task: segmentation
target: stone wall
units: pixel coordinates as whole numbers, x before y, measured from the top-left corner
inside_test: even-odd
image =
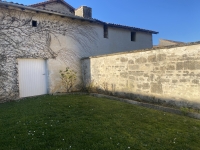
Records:
[[[52,10],[57,12],[61,12],[61,13],[74,15],[74,12],[71,10],[69,10],[71,9],[66,6],[60,3],[55,2],[53,3],[45,4],[45,6],[40,5],[42,6],[38,6],[35,8],[40,8],[41,9],[45,8],[46,10],[50,10],[51,11]]]
[[[91,52],[90,46],[92,47],[93,45],[88,45],[89,42],[94,43],[97,38],[96,33],[93,28],[89,22],[82,22],[77,20],[73,20],[68,18],[61,18],[60,16],[44,14],[44,13],[29,12],[1,7],[0,8],[0,77],[0,102],[3,102],[19,98],[18,64],[18,59],[43,59],[47,60],[48,80],[49,84],[48,91],[51,93],[55,91],[63,92],[59,71],[68,67],[69,67],[77,72],[78,79],[76,84],[74,90],[78,89],[78,88],[82,82],[81,78],[80,59],[81,57],[90,56]],[[37,21],[37,27],[32,27],[32,20]],[[95,50],[92,52],[95,53]]]
[[[42,13],[33,11],[23,10],[13,7],[7,7],[0,4],[0,79],[0,102],[3,102],[19,98],[18,64],[18,59],[45,59],[47,63],[47,71],[48,89],[49,93],[62,92],[66,92],[66,89],[63,87],[60,76],[59,71],[63,70],[67,67],[77,72],[77,79],[73,90],[80,90],[82,87],[81,58],[97,55],[123,51],[130,49],[148,48],[152,47],[152,34],[144,32],[137,32],[137,40],[133,42],[130,39],[130,31],[128,30],[116,28],[109,28],[109,39],[103,37],[103,25],[75,19],[75,20],[65,17],[64,18],[57,15],[50,15],[46,13]],[[32,21],[37,21],[37,27],[32,26]]]
[[[106,92],[114,95],[118,95],[130,98],[136,98],[138,97],[151,102],[159,102],[179,106],[196,107],[200,108],[200,41],[195,43],[178,45],[137,51],[133,51],[125,53],[118,53],[109,55],[105,55],[94,57],[86,58],[82,60],[82,66],[85,84],[86,85],[93,85],[99,91]]]

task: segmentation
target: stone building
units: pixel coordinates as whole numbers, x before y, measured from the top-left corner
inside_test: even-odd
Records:
[[[81,58],[91,56],[138,49],[151,48],[153,47],[152,40],[152,34],[156,34],[159,32],[139,28],[107,23],[92,18],[92,9],[86,6],[82,6],[77,9],[74,8],[63,0],[49,0],[44,2],[27,6],[20,4],[0,1],[0,100],[1,102],[19,98],[49,93],[60,92],[64,92],[65,90],[61,84],[61,81],[59,71],[69,67],[77,72],[77,77],[76,84],[73,90],[80,90],[82,86],[81,63]]]
[[[159,44],[158,45],[159,47],[164,46],[168,46],[180,44],[184,44],[184,42],[175,41],[171,40],[163,39],[159,39]]]

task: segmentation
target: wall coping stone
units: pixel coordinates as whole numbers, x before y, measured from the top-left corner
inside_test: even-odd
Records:
[[[196,42],[182,43],[174,45],[166,46],[161,46],[150,48],[144,49],[134,50],[123,52],[114,53],[101,55],[93,56],[89,57],[85,57],[81,58],[81,60],[95,58],[103,57],[108,56],[121,55],[123,54],[136,53],[149,51],[156,50],[165,49],[169,49],[179,47],[189,46],[196,45],[200,44],[200,41],[198,41]]]

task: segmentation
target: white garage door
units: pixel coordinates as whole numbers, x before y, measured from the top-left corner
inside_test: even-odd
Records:
[[[19,83],[20,97],[26,97],[40,95],[47,94],[47,88],[46,69],[46,64],[45,60],[41,59],[18,59],[18,67],[19,79]]]

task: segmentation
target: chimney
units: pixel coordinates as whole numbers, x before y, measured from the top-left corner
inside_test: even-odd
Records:
[[[75,15],[78,16],[86,18],[92,18],[92,8],[86,6],[83,6],[79,7],[79,8],[75,10]]]

